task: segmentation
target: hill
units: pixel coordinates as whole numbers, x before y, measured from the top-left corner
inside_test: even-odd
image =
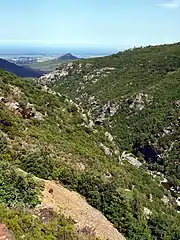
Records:
[[[80,106],[87,110],[92,120],[94,125],[105,125],[108,130],[115,136],[121,151],[126,150],[144,158],[148,164],[150,170],[161,172],[168,178],[170,185],[178,190],[180,185],[180,172],[178,160],[179,116],[180,84],[180,44],[179,44],[133,49],[107,57],[75,62],[71,65],[62,65],[53,73],[49,76],[40,78],[48,83],[54,90],[59,91],[72,99]]]
[[[20,238],[26,232],[26,238],[36,239],[42,233],[42,239],[56,238],[62,234],[62,228],[71,229],[67,234],[67,239],[74,239],[71,234],[75,234],[73,221],[63,216],[63,209],[59,209],[61,214],[55,213],[53,218],[44,225],[40,220],[33,220],[33,214],[28,210],[35,211],[37,205],[42,201],[38,196],[45,193],[52,195],[49,200],[54,206],[61,197],[61,191],[55,190],[58,195],[51,198],[54,193],[54,181],[58,182],[68,189],[74,190],[86,198],[89,204],[99,210],[114,226],[121,233],[128,239],[148,239],[173,240],[180,239],[179,227],[180,223],[178,193],[179,181],[179,147],[179,112],[180,44],[170,45],[142,48],[130,50],[107,57],[94,59],[81,60],[61,65],[53,72],[36,80],[29,80],[21,79],[4,71],[0,72],[0,178],[0,202],[5,204],[0,204],[0,217],[3,223]],[[33,176],[50,181],[51,189],[45,187],[36,181]],[[30,174],[23,176],[19,168]],[[34,221],[33,235],[30,227]],[[87,227],[84,234],[88,232]]]
[[[26,65],[24,66],[28,66],[32,68],[33,69],[42,70],[40,71],[49,72],[54,71],[56,68],[57,67],[61,64],[66,63],[73,61],[80,59],[79,58],[75,56],[70,53],[68,53],[66,54],[61,56],[55,59],[50,60],[41,62],[38,62]]]
[[[78,60],[79,58],[75,56],[70,53],[66,53],[68,54],[65,54],[59,57],[58,59],[61,60],[67,60],[71,61],[74,60]]]
[[[8,60],[0,59],[0,69],[3,69],[4,70],[12,73],[15,74],[20,77],[32,77],[37,78],[43,75],[43,72],[39,70],[34,70],[27,67],[21,66],[19,66],[13,63],[6,61]]]

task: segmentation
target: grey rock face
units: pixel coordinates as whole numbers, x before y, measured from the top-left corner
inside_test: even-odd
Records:
[[[136,95],[135,99],[133,101],[129,106],[129,108],[141,111],[145,106],[145,105],[150,103],[152,101],[152,97],[148,96],[149,95],[142,93],[138,93],[140,94]]]
[[[132,165],[138,168],[143,164],[136,159],[138,158],[136,158],[130,153],[123,152],[121,156],[121,160],[126,160],[127,161]]]
[[[97,99],[96,101],[94,96],[91,96],[88,100],[88,105],[90,114],[95,124],[99,125],[103,125],[106,119],[111,116],[111,117],[115,115],[118,111],[120,109],[120,105],[117,103],[113,103],[109,101],[106,104],[102,105],[101,105]]]

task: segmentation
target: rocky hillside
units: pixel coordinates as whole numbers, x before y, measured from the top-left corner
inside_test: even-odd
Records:
[[[19,66],[13,63],[7,61],[3,59],[0,59],[0,69],[3,69],[4,70],[12,73],[15,74],[20,77],[32,77],[37,78],[43,75],[44,72],[39,70],[35,70],[24,66]]]
[[[68,219],[62,215],[67,209],[56,212],[44,226],[42,218],[34,218],[34,209],[43,199],[39,198],[43,189],[55,206],[58,199],[62,199],[61,191],[51,200],[51,196],[54,192],[53,188],[48,190],[38,183],[33,176],[63,184],[66,188],[76,191],[84,197],[89,204],[99,210],[114,226],[121,233],[128,239],[152,240],[150,239],[175,240],[180,239],[179,190],[179,150],[178,146],[179,130],[179,112],[180,44],[171,45],[130,50],[109,57],[78,61],[62,65],[54,72],[42,77],[35,81],[20,79],[6,72],[0,71],[0,169],[0,205],[0,218],[10,231],[20,240],[24,234],[32,240],[42,235],[42,239],[61,239],[62,234],[66,234],[67,239],[81,239],[82,235],[86,237],[86,231],[77,236],[72,219]],[[19,169],[30,174],[24,176]],[[33,235],[30,227],[34,221]],[[73,217],[73,209],[70,209],[70,216]]]
[[[179,113],[180,101],[180,44],[141,48],[130,50],[107,57],[96,59],[79,61],[61,66],[54,72],[41,78],[40,82],[47,84],[55,90],[67,95],[81,107],[86,110],[88,116],[91,121],[90,126],[104,126],[113,136],[121,152],[125,151],[129,151],[137,156],[142,163],[150,170],[166,178],[171,188],[175,188],[175,191],[180,191],[180,177],[179,154],[179,125],[180,117]]]

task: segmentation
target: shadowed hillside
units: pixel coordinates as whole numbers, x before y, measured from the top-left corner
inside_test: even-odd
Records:
[[[19,66],[13,63],[7,61],[3,59],[0,59],[0,69],[3,69],[4,70],[12,73],[15,74],[20,77],[32,77],[37,78],[43,75],[43,72],[39,70],[34,70],[27,67],[21,66]]]

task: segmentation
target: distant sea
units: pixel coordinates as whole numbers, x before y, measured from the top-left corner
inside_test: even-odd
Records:
[[[13,56],[44,56],[60,56],[67,53],[70,53],[76,56],[84,58],[97,57],[110,55],[119,51],[123,49],[107,48],[95,47],[94,49],[91,45],[91,47],[67,47],[67,46],[62,48],[53,46],[54,47],[40,46],[4,46],[0,45],[0,57],[4,56],[8,57]]]

